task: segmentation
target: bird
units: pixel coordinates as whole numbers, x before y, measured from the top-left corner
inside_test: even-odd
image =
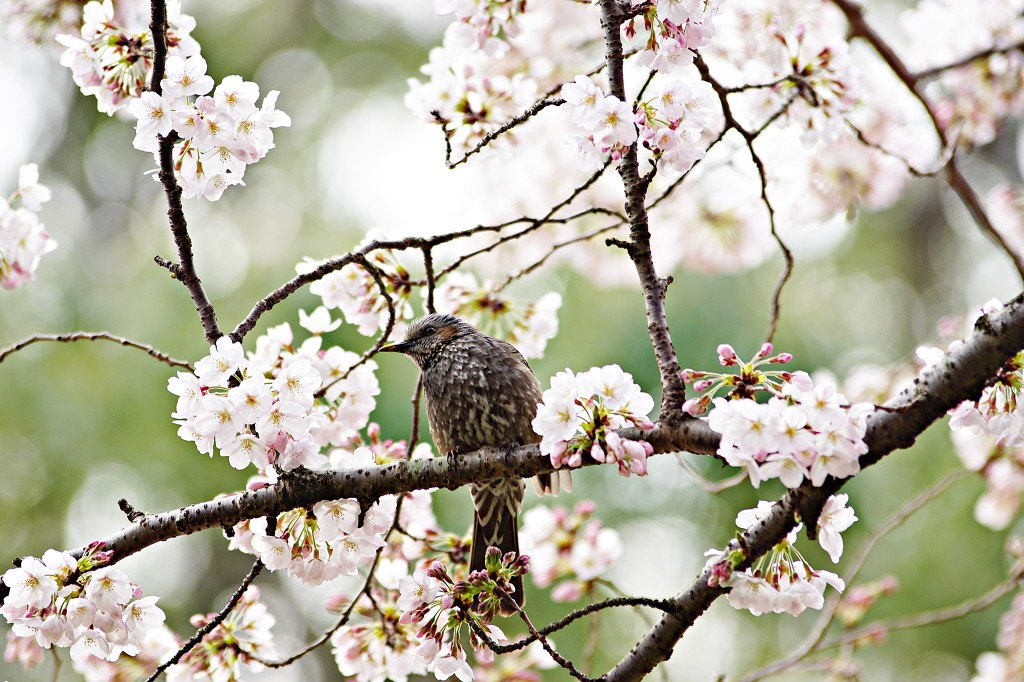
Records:
[[[445,313],[433,313],[411,323],[402,342],[383,346],[382,351],[402,353],[411,358],[420,369],[429,429],[439,454],[453,456],[470,453],[487,446],[501,448],[540,442],[541,438],[530,426],[543,395],[540,384],[523,355],[511,343],[488,336],[457,316]],[[469,572],[484,570],[487,547],[496,546],[503,556],[508,552],[519,554],[518,515],[523,500],[525,485],[519,478],[502,478],[471,483],[474,517]],[[538,491],[556,493],[560,478],[545,474],[538,478]],[[513,578],[512,599],[521,607],[524,602],[522,577]]]

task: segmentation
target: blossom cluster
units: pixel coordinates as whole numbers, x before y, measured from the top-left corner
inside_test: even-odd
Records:
[[[317,585],[344,575],[355,575],[360,567],[368,565],[386,543],[382,537],[391,527],[394,517],[396,500],[389,496],[367,509],[365,518],[360,524],[360,504],[352,498],[318,502],[311,509],[297,508],[278,515],[275,528],[270,529],[266,518],[253,519],[237,524],[231,540],[231,548],[255,555],[272,571],[286,569],[290,575],[309,585]]]
[[[31,162],[20,167],[17,189],[9,199],[0,198],[0,288],[13,289],[26,285],[33,280],[42,256],[54,250],[58,245],[48,234],[38,216],[42,204],[51,198],[51,191],[39,182],[38,165]],[[20,199],[21,206],[15,209],[11,206],[15,199]]]
[[[422,642],[417,650],[417,656],[439,680],[454,675],[464,682],[474,679],[473,670],[467,661],[462,642],[462,630],[468,630],[470,646],[476,650],[478,656],[491,657],[491,653],[468,623],[472,621],[484,629],[492,640],[503,641],[506,636],[490,622],[501,609],[501,604],[513,590],[512,579],[529,571],[529,556],[511,553],[501,556],[498,548],[490,547],[487,552],[484,570],[475,571],[464,579],[455,581],[442,562],[433,562],[400,581],[400,596],[396,604],[403,612],[398,622],[420,625],[416,637]]]
[[[681,78],[662,82],[652,98],[641,103],[635,117],[644,147],[651,150],[656,160],[659,172],[670,175],[683,173],[690,170],[694,164],[705,156],[705,150],[701,145],[701,133],[711,124],[713,112],[711,104],[716,99],[711,86],[699,79],[689,83]]]
[[[595,506],[591,501],[580,501],[571,511],[563,507],[534,506],[521,515],[520,541],[523,552],[530,556],[530,574],[537,587],[546,588],[557,582],[551,593],[552,600],[559,602],[575,601],[584,595],[593,593],[597,581],[623,552],[623,545],[618,532],[611,528],[602,527],[600,521],[593,517]]]
[[[1,578],[10,591],[0,610],[12,629],[14,638],[32,639],[39,648],[70,647],[71,657],[75,662],[90,656],[114,662],[123,652],[130,656],[138,653],[149,631],[162,626],[165,615],[156,605],[157,597],[143,597],[140,589],[120,570],[108,565],[112,553],[103,550],[102,543],[92,543],[79,560],[67,552],[47,550],[41,558],[24,557],[18,567],[7,570]],[[31,651],[30,644],[13,646],[13,652]]]
[[[417,653],[421,642],[415,637],[419,629],[415,624],[400,622],[401,610],[394,602],[394,591],[384,592],[375,589],[373,593],[377,609],[360,604],[357,610],[366,620],[346,623],[330,636],[336,665],[342,675],[357,682],[375,682],[379,680],[394,680],[402,682],[410,676],[428,674],[427,665]]]
[[[168,381],[168,390],[179,397],[173,417],[179,427],[178,436],[195,443],[199,452],[212,456],[215,449],[237,470],[253,464],[264,470],[272,466],[285,471],[301,466],[312,468],[328,463],[320,448],[345,443],[367,424],[379,390],[375,364],[337,346],[323,349],[323,334],[340,325],[323,306],[310,314],[302,313],[299,322],[314,335],[296,346],[288,323],[274,327],[257,339],[255,352],[246,355],[242,345],[224,336],[212,347],[210,354],[196,363],[194,372],[180,372]]]
[[[720,12],[721,0],[659,0],[646,6],[641,18],[634,18],[625,25],[623,32],[627,40],[638,38],[644,41],[644,48],[639,52],[638,59],[639,63],[654,70],[671,72],[692,62],[696,50],[708,46],[715,33],[714,17]],[[644,0],[630,0],[633,7],[644,5]],[[644,31],[637,30],[637,24],[642,21]]]
[[[557,313],[562,303],[561,296],[555,292],[548,292],[535,302],[526,302],[503,296],[487,282],[479,284],[473,275],[465,272],[451,272],[435,290],[435,311],[455,314],[473,324],[481,331],[495,337],[506,339],[512,344],[527,358],[541,357],[548,341],[556,335],[558,330],[558,320]]]
[[[577,165],[584,170],[591,171],[600,168],[606,154],[616,161],[627,148],[638,140],[652,152],[660,173],[679,174],[687,171],[706,153],[701,144],[701,132],[713,122],[710,102],[716,98],[709,85],[697,77],[692,69],[684,71],[693,61],[694,50],[708,46],[715,31],[713,19],[720,2],[664,1],[645,6],[642,17],[629,20],[623,29],[627,42],[638,38],[643,47],[638,49],[637,64],[669,76],[654,86],[655,95],[639,103],[635,112],[627,103],[607,94],[587,75],[576,75],[573,81],[562,86],[561,95],[572,107],[571,121],[584,130],[586,135],[574,135],[570,138],[577,150]],[[636,24],[642,21],[643,30],[638,32]]]
[[[51,41],[59,34],[77,30],[81,25],[82,3],[78,0],[6,0],[0,4],[0,25],[4,26],[5,34],[13,40],[22,40],[41,44]]]
[[[585,454],[599,462],[617,463],[621,475],[647,475],[647,457],[653,450],[649,443],[621,437],[616,430],[630,425],[647,430],[654,428],[647,416],[653,408],[653,399],[634,382],[631,375],[625,372],[617,365],[606,365],[575,374],[568,368],[551,378],[551,387],[545,391],[532,425],[535,432],[542,437],[539,450],[550,457],[553,466],[579,467]]]
[[[497,126],[516,115],[536,100],[537,81],[523,70],[509,41],[520,34],[520,21],[527,7],[523,0],[444,0],[434,5],[439,14],[455,14],[455,20],[446,28],[442,46],[430,50],[430,61],[420,69],[429,78],[424,82],[410,77],[406,104],[426,121],[445,125],[451,134],[450,142],[456,149],[465,150]],[[510,70],[503,62],[515,65]]]
[[[176,176],[186,198],[200,196],[212,201],[219,199],[228,186],[242,184],[246,167],[262,159],[274,146],[272,128],[291,125],[288,115],[276,109],[277,91],[270,91],[258,107],[259,84],[243,80],[239,75],[228,76],[208,95],[213,86],[213,79],[206,75],[206,62],[200,55],[187,57],[168,57],[165,78],[161,81],[161,95],[148,90],[129,102],[128,111],[138,119],[134,144],[136,149],[152,152],[159,165],[159,138],[175,133],[178,139],[174,146],[173,159]]]
[[[71,69],[74,81],[86,96],[96,96],[99,112],[112,114],[126,107],[131,100],[140,96],[148,86],[153,66],[154,48],[152,35],[146,23],[149,15],[141,13],[134,17],[135,29],[122,26],[111,0],[105,0],[101,3],[94,0],[85,4],[82,10],[80,36],[65,34],[57,36],[57,41],[66,48],[61,57],[61,65]],[[169,57],[185,58],[199,54],[200,46],[190,35],[196,24],[194,18],[181,12],[180,0],[168,0],[167,5],[167,45]]]
[[[111,114],[124,107],[137,119],[134,147],[152,153],[159,165],[158,138],[174,133],[178,139],[174,146],[173,165],[185,197],[202,196],[210,200],[218,200],[227,186],[241,184],[246,166],[263,158],[274,145],[272,128],[290,125],[290,117],[276,109],[277,91],[271,91],[258,107],[259,86],[236,75],[226,77],[216,89],[195,41],[189,35],[196,21],[180,12],[180,3],[168,3],[168,58],[159,93],[145,90],[152,73],[153,38],[147,29],[133,35],[115,22],[113,4],[107,0],[102,4],[93,0],[84,7],[81,37],[61,36],[61,42],[67,46],[61,62],[72,69],[75,81],[87,95],[97,95],[100,110]]]
[[[578,166],[588,172],[602,167],[604,154],[617,161],[638,138],[634,113],[630,105],[612,95],[608,95],[587,75],[577,75],[573,81],[562,86],[561,95],[572,107],[572,122],[589,134],[572,136],[571,141],[576,145]]]
[[[824,591],[828,585],[841,592],[845,589],[845,582],[832,572],[813,568],[794,546],[803,524],[799,524],[771,551],[762,556],[753,566],[742,571],[733,570],[745,558],[743,550],[725,552],[713,549],[705,553],[709,558],[705,569],[711,569],[709,584],[731,588],[726,598],[735,609],[747,609],[754,615],[784,612],[796,616],[808,608],[821,609],[824,603]],[[846,506],[848,496],[844,494],[828,498],[817,524],[821,544],[835,563],[842,552],[841,532],[849,528],[857,519],[852,509]],[[767,516],[774,506],[772,502],[761,501],[756,508],[742,511],[737,515],[736,525],[746,530]]]
[[[867,428],[867,418],[875,408],[869,403],[850,404],[831,382],[814,383],[805,372],[767,372],[760,369],[764,364],[789,362],[790,354],[771,355],[771,344],[765,344],[751,362],[742,363],[731,346],[723,344],[719,348],[719,360],[724,366],[740,366],[740,375],[722,374],[684,370],[684,379],[706,394],[702,398],[689,400],[683,409],[698,414],[713,395],[723,389],[729,390],[729,397],[717,397],[712,400],[715,408],[707,419],[709,427],[721,435],[718,453],[729,465],[744,467],[753,486],[758,487],[763,480],[777,478],[789,488],[795,488],[807,480],[817,487],[829,476],[846,479],[860,471],[859,456],[867,452],[864,436]],[[767,402],[758,402],[753,398],[759,390],[771,395]]]

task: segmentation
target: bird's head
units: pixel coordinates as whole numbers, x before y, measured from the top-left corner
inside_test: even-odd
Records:
[[[433,313],[412,323],[408,329],[404,341],[384,346],[380,350],[386,352],[398,352],[407,355],[422,367],[429,358],[453,339],[457,337],[477,332],[472,326],[452,314]]]

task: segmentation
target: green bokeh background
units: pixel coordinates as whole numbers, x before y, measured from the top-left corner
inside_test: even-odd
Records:
[[[325,257],[347,250],[372,226],[354,215],[328,214],[318,177],[327,132],[369,96],[399,100],[444,26],[425,11],[391,13],[377,6],[321,0],[293,3],[255,1],[184,6],[198,21],[197,36],[215,79],[236,73],[283,92],[278,104],[296,123],[275,133],[276,149],[246,173],[246,189],[233,188],[218,203],[185,202],[199,267],[224,329],[232,328],[260,296],[290,278],[302,256]],[[32,346],[0,363],[0,543],[3,559],[77,545],[113,532],[125,523],[115,504],[123,496],[143,511],[163,511],[243,487],[248,474],[198,454],[192,444],[177,439],[170,417],[175,398],[164,389],[172,370],[139,352],[103,342]],[[17,164],[38,160],[55,197],[41,215],[61,248],[44,259],[35,285],[0,295],[0,346],[32,333],[106,329],[194,362],[207,351],[198,319],[183,288],[152,262],[153,255],[174,256],[158,185],[145,175],[152,159],[131,147],[132,126],[97,113],[46,49],[4,42],[0,71],[44,73],[29,84],[61,103],[60,126],[28,126],[33,152],[17,156],[0,131],[0,187],[14,187]],[[1007,262],[964,221],[963,212],[935,181],[915,180],[902,203],[880,214],[865,215],[828,256],[801,260],[786,294],[776,347],[794,353],[798,369],[830,368],[840,376],[859,361],[893,365],[910,361],[918,343],[936,339],[935,324],[944,315],[958,316],[992,296],[1009,298],[1017,287]],[[683,471],[674,455],[652,459],[649,478],[622,479],[610,468],[583,471],[569,500],[595,498],[602,522],[619,529],[628,549],[611,576],[625,589],[659,597],[687,586],[703,563],[702,550],[728,541],[735,511],[782,494],[778,484],[706,494]],[[862,581],[895,574],[901,589],[874,612],[882,618],[945,606],[980,594],[1005,576],[1004,533],[985,530],[971,518],[983,483],[974,477],[959,483],[882,541],[861,574]],[[599,290],[575,271],[546,272],[539,283],[564,293],[559,335],[533,365],[542,380],[559,370],[618,362],[652,393],[658,386],[639,295],[634,289]],[[743,356],[755,351],[766,325],[770,293],[782,267],[778,256],[751,273],[713,277],[679,272],[667,298],[669,318],[683,366],[712,367],[717,343],[732,342]],[[176,540],[125,563],[147,593],[159,593],[171,627],[186,634],[190,614],[216,610],[249,566],[249,557],[228,552],[218,532]],[[669,665],[668,680],[695,680],[746,671],[798,642],[816,615],[751,617],[718,602],[683,641]],[[946,624],[892,633],[886,642],[861,652],[865,679],[967,680],[977,654],[994,648],[997,620],[1009,597],[986,611]],[[865,472],[846,487],[860,520],[846,535],[850,550],[907,500],[959,464],[940,425],[913,446]],[[278,618],[281,651],[312,638],[327,620],[275,575],[259,580]],[[407,436],[415,372],[410,362],[380,358],[382,391],[373,417],[392,438]],[[636,613],[626,610],[602,617],[592,671],[604,671],[624,654],[646,625]],[[983,186],[998,176],[1016,180],[1012,128],[991,148],[975,155],[967,167]],[[467,494],[439,492],[436,508],[447,528],[460,529],[468,523]],[[305,290],[261,319],[257,332],[288,320],[297,331],[297,310],[318,304]],[[334,679],[329,659],[319,656],[267,679]],[[586,645],[588,626],[578,625],[554,638],[565,654],[578,655]],[[534,591],[529,598],[534,622],[546,623],[567,611]],[[50,664],[28,673],[0,661],[0,679],[49,679]],[[359,352],[370,344],[346,324],[329,340]],[[715,481],[731,474],[708,459],[684,454],[685,461]],[[403,189],[381,177],[380,202],[401,200]],[[835,568],[816,545],[804,551],[816,567]],[[337,173],[360,172],[339,149]],[[402,157],[382,139],[381,154]],[[444,172],[439,135],[436,173]]]

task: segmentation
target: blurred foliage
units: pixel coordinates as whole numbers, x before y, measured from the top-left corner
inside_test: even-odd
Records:
[[[324,0],[294,4],[255,0],[231,3],[185,3],[198,22],[197,36],[214,77],[238,73],[283,92],[278,104],[295,122],[276,133],[277,148],[218,203],[185,202],[199,267],[224,330],[232,328],[258,298],[293,275],[295,261],[344,252],[369,228],[356,214],[330,213],[324,195],[324,174],[360,174],[362,165],[329,135],[348,112],[375,96],[398,100],[440,33],[441,21],[425,21],[430,7],[389,14],[381,6]],[[197,454],[193,445],[177,438],[170,416],[175,400],[164,388],[173,370],[134,350],[100,343],[36,344],[0,364],[0,543],[7,558],[79,545],[119,529],[125,522],[115,508],[122,496],[144,511],[162,511],[243,487],[248,474]],[[59,89],[67,106],[63,127],[27,130],[50,156],[6,157],[0,144],[0,186],[11,187],[18,163],[38,160],[55,197],[41,215],[61,248],[45,259],[35,285],[0,295],[0,345],[32,333],[108,329],[194,362],[207,351],[198,319],[183,288],[152,262],[153,255],[173,256],[159,186],[146,174],[152,159],[131,147],[132,126],[96,113],[93,102],[77,95],[52,50],[0,42],[0,53],[31,61],[45,76],[34,87]],[[910,361],[916,345],[935,338],[935,324],[943,314],[958,317],[990,296],[1011,296],[1016,286],[1005,261],[949,207],[936,182],[920,179],[896,209],[863,217],[829,255],[801,259],[786,294],[776,348],[794,353],[798,369],[830,368],[840,376],[857,362],[892,364]],[[619,529],[628,548],[613,576],[623,590],[657,597],[686,586],[703,563],[702,549],[727,542],[736,510],[782,494],[777,484],[755,491],[744,485],[712,497],[698,488],[670,455],[653,459],[648,479],[621,479],[610,467],[579,472],[573,499],[594,498],[603,522]],[[884,540],[862,572],[862,581],[895,574],[901,589],[876,609],[881,618],[945,606],[984,592],[1006,573],[1002,547],[1007,534],[984,530],[970,516],[981,482],[962,481]],[[618,362],[652,393],[658,383],[640,297],[634,289],[601,290],[573,272],[548,272],[542,283],[564,292],[560,333],[534,367],[544,383],[555,371]],[[729,341],[745,356],[757,349],[767,322],[769,296],[782,267],[778,257],[752,273],[714,277],[677,272],[668,300],[670,322],[684,366],[712,367],[716,344]],[[158,559],[133,556],[127,568],[147,594],[159,593],[171,626],[186,633],[190,614],[215,610],[249,567],[248,557],[228,552],[218,532],[172,541]],[[669,665],[669,680],[710,679],[716,671],[740,672],[772,658],[808,630],[817,615],[751,617],[719,602],[683,641]],[[894,633],[885,644],[862,652],[866,679],[968,679],[977,653],[992,649],[1001,604],[950,624]],[[863,473],[846,488],[861,520],[846,535],[849,558],[870,530],[922,489],[959,465],[940,425],[911,447]],[[374,418],[391,438],[407,437],[415,372],[410,362],[380,358],[382,391]],[[282,625],[281,651],[312,637],[327,618],[275,577],[261,580]],[[630,648],[646,621],[629,610],[603,616],[592,671],[605,670]],[[443,524],[455,530],[468,524],[468,494],[440,492],[435,501]],[[287,320],[297,329],[297,309],[316,305],[306,290],[262,318],[257,333]],[[268,679],[330,679],[330,662],[323,656]],[[589,625],[579,624],[554,639],[572,657],[588,647]],[[1012,175],[1007,133],[978,164]],[[567,606],[549,604],[535,590],[529,598],[535,623],[564,615]],[[732,474],[707,457],[681,456],[711,480]],[[345,325],[330,340],[359,352],[370,344]],[[0,662],[0,678],[46,679],[49,664],[30,674]],[[378,202],[402,201],[403,189],[381,175]],[[402,165],[404,151],[382,138],[379,153]],[[817,546],[804,548],[815,567],[833,568]],[[437,173],[443,173],[441,134],[436,135]]]

